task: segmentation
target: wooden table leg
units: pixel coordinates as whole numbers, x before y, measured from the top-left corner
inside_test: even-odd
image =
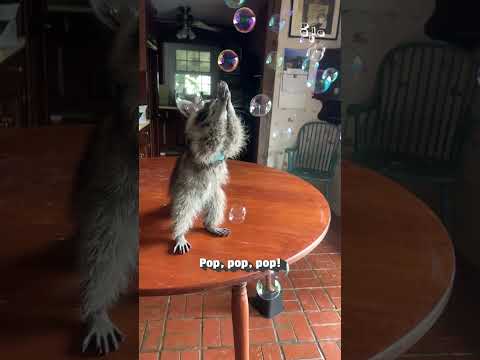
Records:
[[[232,286],[232,292],[231,307],[232,313],[233,329],[235,353],[235,360],[249,360],[249,309],[247,292],[246,283],[241,283],[243,284]]]

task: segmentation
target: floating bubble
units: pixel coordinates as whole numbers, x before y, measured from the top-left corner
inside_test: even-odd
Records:
[[[326,77],[319,80],[320,89],[320,93],[324,93],[327,92],[332,84],[333,83],[331,78],[330,77]]]
[[[227,72],[232,72],[236,70],[239,64],[239,58],[237,54],[233,50],[229,50],[227,49],[228,50],[223,50],[219,55],[217,61],[218,66],[224,71]]]
[[[317,31],[316,36],[319,37],[325,37],[326,35],[325,31],[321,29]]]
[[[324,79],[328,77],[330,78],[332,83],[336,81],[339,75],[339,73],[337,69],[333,68],[328,68],[322,72],[322,79]]]
[[[260,95],[257,95],[251,100],[250,105],[250,112],[253,116],[260,117],[267,115],[271,110],[272,106],[272,102],[271,100],[267,95],[263,94],[258,94]]]
[[[283,56],[279,55],[276,51],[272,51],[267,55],[265,63],[271,68],[274,70],[279,70],[282,68],[284,59]]]
[[[280,295],[282,288],[278,276],[279,275],[270,269],[267,273],[265,278],[257,282],[256,290],[259,297],[265,300],[272,300],[276,298]]]
[[[306,83],[307,88],[313,88],[314,84],[315,83],[311,80],[308,80]]]
[[[286,22],[285,20],[281,18],[279,14],[274,14],[276,15],[272,15],[268,23],[268,28],[272,31],[277,33],[282,31],[285,26]]]
[[[244,7],[237,10],[234,15],[233,20],[234,27],[241,33],[247,33],[251,32],[254,28],[256,23],[256,17],[254,12],[250,8]]]
[[[306,40],[306,38],[304,37],[300,37],[299,42],[301,44],[303,44]]]
[[[315,70],[317,70],[319,67],[320,66],[320,62],[318,61],[316,61],[314,65]]]
[[[225,4],[230,8],[237,9],[243,6],[246,2],[246,0],[224,0]]]
[[[318,48],[314,48],[311,52],[310,59],[313,60],[319,61],[323,59],[324,55],[325,55],[326,49],[325,47],[320,47]]]
[[[293,128],[291,127],[289,127],[283,130],[282,131],[282,136],[288,139],[290,139],[293,135]]]
[[[302,62],[302,63],[301,67],[303,71],[308,71],[309,69],[310,64],[310,60],[307,56]]]
[[[178,93],[176,93],[175,99],[177,108],[184,112],[191,113],[199,111],[204,105],[204,101],[202,97],[201,92],[193,95],[189,95]]]
[[[245,220],[247,211],[245,206],[244,206],[240,204],[233,204],[233,205],[230,210],[228,216],[229,221],[233,223],[238,224],[243,223]]]

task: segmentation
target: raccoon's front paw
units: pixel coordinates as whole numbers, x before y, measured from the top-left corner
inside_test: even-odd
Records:
[[[123,340],[124,336],[113,324],[106,313],[102,312],[101,314],[95,315],[88,321],[88,332],[82,344],[82,352],[86,352],[91,347],[93,347],[95,352],[100,355],[108,354],[109,352],[118,350],[120,344]]]
[[[226,237],[230,235],[230,230],[227,228],[223,228],[211,227],[207,226],[206,229],[208,232],[216,236],[221,237]]]
[[[184,236],[183,236],[176,238],[176,243],[174,247],[173,251],[174,255],[176,253],[184,254],[190,251],[191,247],[191,244],[186,240]]]
[[[220,81],[218,85],[217,91],[217,95],[218,99],[223,100],[221,101],[226,101],[230,99],[230,91],[228,86],[226,82],[224,81]]]

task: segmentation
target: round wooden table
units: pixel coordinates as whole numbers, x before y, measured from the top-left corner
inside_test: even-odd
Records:
[[[245,222],[241,224],[226,224],[232,231],[231,236],[224,238],[213,237],[203,230],[199,219],[194,228],[187,236],[193,248],[187,255],[171,255],[172,246],[167,188],[168,180],[174,165],[175,158],[165,157],[152,159],[141,159],[140,164],[140,227],[139,288],[140,295],[167,295],[189,293],[226,286],[232,286],[232,316],[236,359],[248,359],[249,353],[248,324],[248,305],[246,282],[261,276],[260,272],[221,272],[200,269],[200,258],[217,259],[226,264],[228,260],[238,259],[247,260],[254,265],[257,260],[283,259],[289,263],[293,263],[306,255],[321,242],[328,230],[331,216],[328,204],[322,194],[314,187],[301,179],[284,172],[250,163],[229,160],[230,184],[225,188],[228,200],[227,212],[232,204],[238,203],[246,207],[247,211]]]
[[[436,215],[422,202],[398,184],[372,171],[344,162],[342,170],[342,347],[342,359],[379,359],[384,360],[393,359],[407,350],[425,334],[441,314],[449,298],[454,278],[455,261],[453,247],[446,230]]]

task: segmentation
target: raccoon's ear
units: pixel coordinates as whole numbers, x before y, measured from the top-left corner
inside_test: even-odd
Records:
[[[187,118],[189,118],[195,111],[196,113],[196,107],[194,103],[184,99],[176,98],[176,103],[177,107],[182,114]]]

